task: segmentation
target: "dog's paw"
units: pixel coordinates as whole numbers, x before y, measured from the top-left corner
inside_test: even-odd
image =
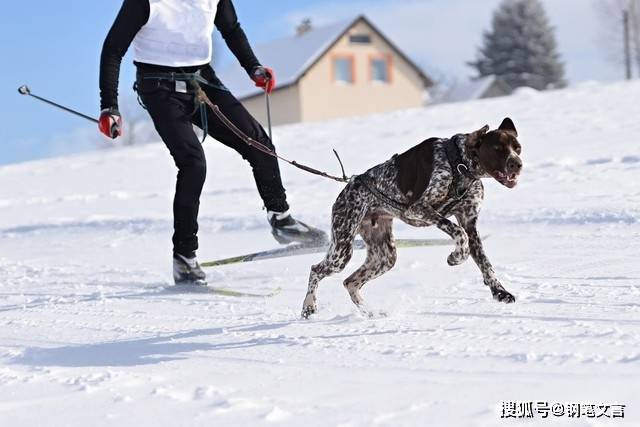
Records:
[[[308,320],[311,316],[317,312],[317,307],[313,306],[304,306],[301,315],[302,319]]]
[[[493,288],[491,289],[494,300],[508,304],[515,303],[516,301],[515,297],[510,293],[504,289],[495,289]]]
[[[470,254],[468,250],[457,250],[453,252],[452,252],[447,259],[447,262],[449,266],[457,266],[462,264],[468,259]]]
[[[317,308],[316,297],[314,293],[308,293],[305,298],[303,303],[302,318],[307,320],[309,317],[317,312]]]
[[[462,257],[458,254],[458,253],[454,252],[448,256],[447,261],[448,265],[451,266],[457,266],[463,263]]]

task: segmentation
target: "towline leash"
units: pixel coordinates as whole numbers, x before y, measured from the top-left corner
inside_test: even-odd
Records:
[[[276,158],[297,168],[309,173],[339,182],[344,183],[349,182],[349,178],[345,175],[343,164],[336,150],[333,151],[341,166],[343,177],[334,176],[327,173],[286,158],[278,154],[275,150],[270,148],[248,136],[241,130],[220,110],[219,106],[212,102],[201,87],[198,81],[194,79],[190,81],[195,90],[196,101],[202,104],[206,104],[217,118],[233,133],[246,144],[258,150],[263,153]]]

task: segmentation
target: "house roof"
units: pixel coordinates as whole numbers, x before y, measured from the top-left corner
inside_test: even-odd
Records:
[[[399,49],[364,16],[360,16],[356,18],[342,21],[327,26],[315,28],[302,35],[285,38],[254,46],[254,52],[262,63],[274,69],[277,80],[277,88],[281,89],[297,83],[306,73],[317,62],[358,22],[363,21],[371,27],[402,57],[418,72],[428,87],[434,84],[415,63]],[[251,81],[247,79],[246,73],[235,61],[232,65],[220,71],[218,75],[221,80],[234,94],[239,99],[246,99],[263,93],[261,89],[256,88]]]
[[[483,97],[492,86],[496,85],[507,94],[511,93],[512,89],[500,78],[494,75],[490,75],[484,77],[468,81],[468,82],[455,86],[451,91],[444,96],[443,102],[458,102],[479,99]]]

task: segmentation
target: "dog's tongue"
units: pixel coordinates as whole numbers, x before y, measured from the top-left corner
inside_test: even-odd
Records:
[[[513,188],[517,185],[518,181],[518,177],[517,174],[513,174],[509,176],[505,173],[498,171],[496,171],[495,176],[497,181],[506,186],[509,188]]]

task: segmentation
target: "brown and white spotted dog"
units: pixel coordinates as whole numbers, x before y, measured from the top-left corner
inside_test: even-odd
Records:
[[[369,281],[382,275],[393,267],[397,258],[392,228],[394,218],[416,227],[436,226],[454,239],[456,247],[446,260],[450,266],[460,265],[471,256],[481,270],[485,283],[490,289],[494,298],[500,302],[513,303],[516,299],[501,284],[484,251],[476,225],[484,194],[484,188],[480,179],[492,177],[508,188],[516,187],[522,167],[521,146],[517,139],[517,131],[511,119],[506,118],[497,130],[489,131],[489,125],[469,134],[461,134],[448,139],[432,138],[350,180],[333,205],[332,216],[332,242],[324,260],[311,268],[307,295],[304,301],[302,315],[305,319],[317,311],[316,295],[318,284],[323,278],[342,271],[351,259],[355,236],[360,233],[367,247],[366,262],[343,282],[354,303],[366,314],[361,289]],[[446,218],[456,217],[457,224]]]

